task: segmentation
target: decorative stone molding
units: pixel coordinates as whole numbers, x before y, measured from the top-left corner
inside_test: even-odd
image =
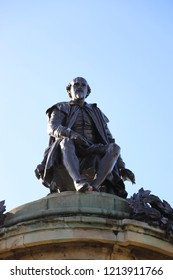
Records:
[[[129,218],[131,210],[129,206],[125,200],[117,196],[104,193],[91,192],[82,193],[70,191],[66,191],[58,194],[49,195],[41,199],[18,207],[7,213],[4,225],[6,227],[22,222],[25,222],[32,219],[44,218],[48,218],[50,216],[57,216],[59,217],[67,215],[79,215],[83,214],[99,216],[106,217],[112,217],[120,219]]]
[[[173,235],[168,239],[165,235],[165,231],[157,227],[155,227],[143,222],[130,219],[131,209],[126,200],[111,194],[92,192],[83,193],[69,192],[63,192],[65,193],[53,194],[36,201],[26,204],[14,209],[6,214],[4,225],[0,230],[0,259],[99,259],[158,259],[173,259]]]

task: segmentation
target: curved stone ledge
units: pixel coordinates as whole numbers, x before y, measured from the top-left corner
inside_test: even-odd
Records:
[[[75,215],[81,214],[98,215],[102,216],[118,218],[119,219],[128,218],[130,214],[130,208],[125,200],[119,197],[110,194],[93,192],[80,193],[69,191],[57,194],[53,194],[45,197],[41,199],[21,206],[14,209],[7,213],[7,216],[4,223],[4,226],[7,227],[14,225],[21,222],[51,216],[72,214]]]
[[[115,259],[119,260],[124,259],[173,259],[173,237],[169,241],[165,236],[165,232],[159,228],[152,227],[145,223],[129,219],[130,211],[127,201],[116,196],[104,193],[95,193],[97,192],[87,193],[65,192],[58,194],[50,195],[39,200],[26,204],[14,209],[8,213],[4,227],[0,229],[0,259],[98,259]]]

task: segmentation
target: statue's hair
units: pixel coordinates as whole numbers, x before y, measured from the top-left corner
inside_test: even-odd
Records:
[[[74,78],[66,87],[66,90],[68,94],[68,95],[71,99],[71,92],[70,94],[71,88],[71,82],[74,80],[79,78],[85,80],[87,82],[87,81],[83,78],[81,77],[76,77],[78,78]],[[88,86],[88,82],[87,84],[87,89],[88,89],[86,97],[87,98],[91,92],[91,89],[89,85]]]

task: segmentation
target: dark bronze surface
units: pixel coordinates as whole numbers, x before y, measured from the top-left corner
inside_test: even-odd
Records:
[[[168,202],[164,200],[162,201],[159,197],[152,194],[150,190],[144,190],[142,187],[138,192],[137,194],[133,194],[132,198],[127,199],[130,207],[131,207],[133,211],[131,215],[131,218],[137,220],[142,221],[154,226],[158,226],[165,230],[167,235],[169,235],[169,233],[173,232],[173,209]]]
[[[54,105],[46,111],[48,118],[48,132],[50,136],[49,145],[44,154],[43,161],[36,168],[35,173],[38,179],[41,179],[43,184],[50,189],[50,193],[70,190],[74,190],[82,192],[89,191],[102,191],[114,194],[124,198],[128,197],[125,189],[124,180],[129,180],[135,184],[135,177],[132,171],[126,169],[120,153],[120,148],[115,142],[107,125],[108,119],[97,106],[97,104],[89,104],[84,101],[92,91],[85,78],[77,77],[70,82],[66,89],[71,100],[68,102],[61,102]]]

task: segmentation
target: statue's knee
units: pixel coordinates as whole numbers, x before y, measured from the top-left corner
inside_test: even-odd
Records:
[[[120,152],[120,148],[117,144],[113,143],[111,143],[109,148],[109,152],[113,155],[115,156],[119,156]]]
[[[60,145],[62,151],[66,151],[70,149],[70,150],[74,148],[74,143],[72,139],[68,138],[65,138],[61,140]]]

